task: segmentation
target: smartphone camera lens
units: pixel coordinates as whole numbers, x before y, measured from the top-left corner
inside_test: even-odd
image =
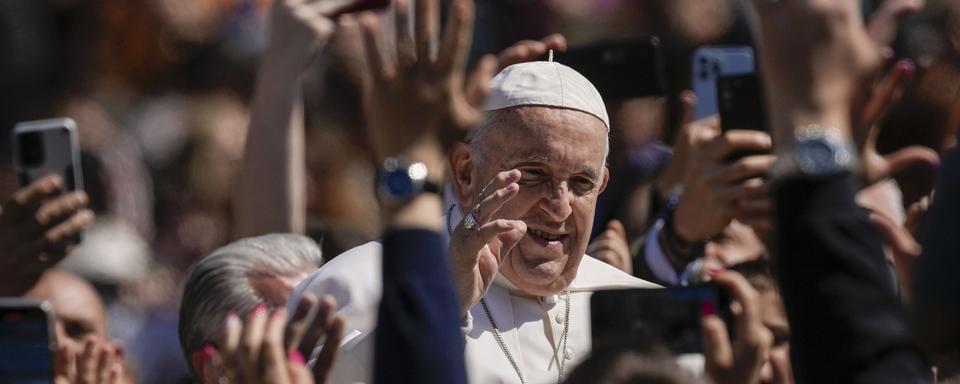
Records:
[[[39,132],[28,132],[18,136],[18,145],[20,149],[20,160],[22,165],[26,167],[32,167],[41,165],[44,161],[43,140],[42,134]]]

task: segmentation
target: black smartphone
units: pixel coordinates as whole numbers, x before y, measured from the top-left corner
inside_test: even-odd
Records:
[[[24,187],[36,180],[50,174],[59,174],[63,180],[65,189],[70,191],[83,190],[83,185],[80,161],[80,153],[75,122],[67,117],[17,123],[13,131],[13,150],[19,187]]]
[[[653,96],[661,96],[666,94],[665,75],[661,43],[657,37],[653,36],[639,39],[608,41],[585,46],[571,48],[567,52],[554,52],[554,61],[564,64],[576,70],[593,83],[605,100],[614,100]]]
[[[725,75],[717,77],[717,96],[721,129],[724,132],[735,129],[769,132],[766,114],[765,102],[759,78],[755,72],[750,74]],[[728,160],[733,160],[748,156],[766,153],[761,151],[738,151],[728,156]]]
[[[717,314],[729,324],[732,323],[729,294],[714,284],[708,283],[702,285],[661,289],[636,289],[601,291],[595,293],[591,299],[592,337],[594,348],[619,348],[648,347],[652,345],[661,345],[676,354],[703,353],[703,341],[700,322],[703,314]]]
[[[56,339],[54,331],[51,305],[47,302],[42,302],[12,298],[1,298],[0,303],[0,375],[4,383],[27,384],[52,383],[54,376],[54,355],[56,348]]]

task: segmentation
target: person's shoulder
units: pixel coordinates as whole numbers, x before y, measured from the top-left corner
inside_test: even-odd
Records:
[[[588,291],[612,289],[641,288],[660,288],[661,286],[635,277],[588,255],[584,255],[578,271],[577,276],[572,285],[572,289]]]

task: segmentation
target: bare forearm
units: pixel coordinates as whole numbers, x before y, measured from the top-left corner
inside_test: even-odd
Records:
[[[305,225],[305,177],[303,104],[301,99],[300,72],[266,61],[259,71],[253,103],[244,159],[240,174],[239,190],[235,202],[235,238],[276,232],[303,233]]]

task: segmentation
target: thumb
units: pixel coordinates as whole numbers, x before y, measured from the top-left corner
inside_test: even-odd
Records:
[[[926,147],[920,146],[911,146],[887,155],[883,157],[887,166],[887,177],[896,174],[911,165],[918,164],[926,164],[930,166],[938,166],[940,162],[940,158],[936,151]]]

